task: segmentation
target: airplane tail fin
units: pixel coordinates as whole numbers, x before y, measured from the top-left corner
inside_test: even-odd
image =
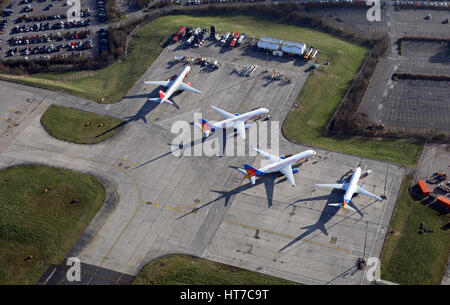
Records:
[[[245,172],[245,177],[243,178],[249,178],[252,184],[255,184],[255,180],[257,176],[261,176],[265,174],[264,173],[255,168],[248,164],[244,164]]]
[[[256,180],[256,175],[254,175],[250,173],[249,172],[249,171],[245,169],[245,170],[241,168],[237,168],[239,169],[237,170],[245,176],[244,178],[249,178],[249,179],[251,183],[251,184],[255,184]]]
[[[199,123],[201,124],[195,123],[194,122],[194,126],[195,126],[201,129],[204,135],[207,137],[213,132],[215,132],[215,126],[207,121],[203,119],[199,119]]]

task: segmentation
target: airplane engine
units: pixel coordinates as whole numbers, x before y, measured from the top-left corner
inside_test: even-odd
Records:
[[[299,170],[300,169],[296,168],[292,170],[293,174],[295,174],[299,172]]]

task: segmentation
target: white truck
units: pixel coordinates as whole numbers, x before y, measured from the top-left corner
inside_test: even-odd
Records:
[[[229,36],[230,36],[230,32],[229,32],[225,34],[222,38],[221,42],[222,44],[226,44],[226,42]]]

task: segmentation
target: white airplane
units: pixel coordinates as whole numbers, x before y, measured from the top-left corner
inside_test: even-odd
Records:
[[[247,176],[244,177],[249,179],[252,184],[255,184],[255,180],[257,176],[262,176],[266,174],[276,172],[278,171],[284,174],[292,186],[295,187],[295,183],[293,174],[299,172],[298,168],[292,170],[292,165],[297,163],[300,161],[316,154],[316,152],[312,150],[307,150],[297,154],[290,156],[278,157],[253,147],[252,148],[260,154],[266,159],[274,163],[272,163],[260,169],[256,169],[251,166],[247,164],[244,165],[245,170],[241,168],[237,169],[242,173]]]
[[[174,80],[160,81],[145,81],[144,84],[149,84],[163,86],[169,89],[165,92],[161,90],[159,92],[160,98],[150,98],[149,100],[154,102],[172,104],[173,106],[173,102],[168,99],[177,91],[180,90],[187,90],[198,94],[202,93],[200,91],[192,87],[190,83],[187,84],[183,82],[184,79],[189,72],[191,68],[190,66],[186,66],[178,76]]]
[[[202,129],[204,136],[208,137],[211,133],[216,131],[216,129],[220,129],[235,128],[243,140],[247,139],[246,138],[245,130],[251,127],[251,124],[245,124],[245,121],[249,120],[267,113],[270,111],[265,108],[259,108],[243,114],[233,114],[225,111],[214,106],[210,106],[213,109],[224,117],[225,117],[225,120],[218,122],[212,123],[207,121],[203,119],[200,119],[200,124],[194,123],[195,126]]]
[[[380,201],[384,199],[371,193],[364,188],[364,183],[360,188],[357,184],[359,179],[361,175],[361,168],[357,167],[350,180],[348,183],[336,184],[316,184],[316,187],[321,187],[337,189],[345,190],[345,193],[343,197],[343,202],[339,203],[329,204],[330,206],[334,206],[343,207],[352,211],[356,212],[357,211],[348,205],[351,200],[354,194],[357,193],[365,195]]]

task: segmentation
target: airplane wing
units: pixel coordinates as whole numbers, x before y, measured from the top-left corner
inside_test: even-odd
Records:
[[[166,87],[170,87],[172,85],[173,81],[146,81],[143,83],[148,84],[157,85]]]
[[[345,184],[316,184],[316,187],[332,188],[335,189],[341,189],[345,190],[346,189]]]
[[[227,119],[235,116],[235,115],[223,110],[218,108],[214,106],[211,106],[212,110],[213,109],[221,115]]]
[[[181,90],[185,90],[193,92],[199,94],[200,94],[202,93],[198,90],[182,82],[180,83],[179,84],[178,89]]]
[[[358,187],[357,191],[356,191],[357,193],[365,195],[378,200],[381,201],[382,199],[381,197],[377,196],[366,190],[364,188]]]
[[[282,159],[276,156],[272,155],[268,153],[258,149],[254,147],[251,148],[254,150],[263,156],[263,157],[271,162],[276,162],[282,160]]]
[[[245,125],[243,121],[239,122],[236,126],[235,124],[235,127],[238,133],[244,141],[246,138],[245,129],[246,131]]]
[[[291,165],[287,165],[289,166],[286,166],[281,169],[280,168],[280,172],[284,174],[292,186],[295,186],[295,182]]]

